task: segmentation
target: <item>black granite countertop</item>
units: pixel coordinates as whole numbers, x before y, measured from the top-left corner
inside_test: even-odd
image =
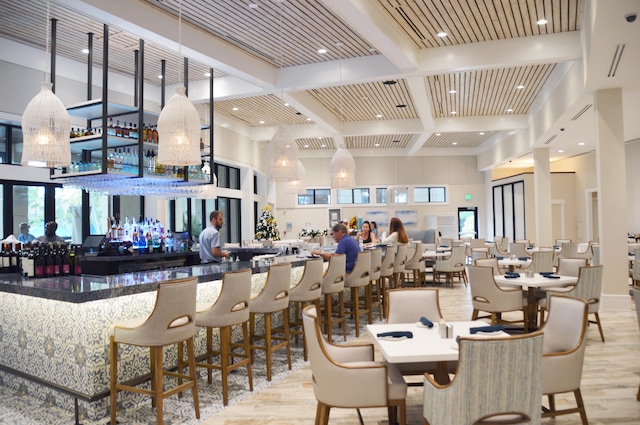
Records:
[[[73,303],[81,303],[124,296],[156,290],[158,282],[179,279],[194,276],[201,282],[220,280],[225,272],[251,268],[253,273],[262,273],[268,271],[268,267],[260,262],[255,264],[250,261],[241,261],[215,264],[207,264],[161,270],[144,271],[105,276],[91,275],[53,277],[49,278],[24,278],[18,274],[0,274],[0,291]],[[292,267],[303,265],[305,259],[291,256],[287,260],[292,262]]]

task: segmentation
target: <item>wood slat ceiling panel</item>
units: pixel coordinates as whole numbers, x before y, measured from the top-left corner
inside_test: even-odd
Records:
[[[87,63],[87,55],[80,51],[88,46],[88,33],[93,32],[93,60],[94,66],[102,67],[103,45],[103,24],[78,12],[62,6],[52,1],[50,5],[50,17],[57,19],[57,55],[83,63]],[[1,1],[0,6],[0,36],[37,48],[45,49],[47,35],[46,24],[46,1]],[[176,54],[158,45],[146,42],[144,46],[145,62],[145,81],[158,87],[162,81],[158,78],[161,68],[160,62],[163,58],[167,61],[166,84],[177,84],[184,60]],[[109,30],[109,67],[110,71],[130,76],[134,74],[134,51],[139,49],[139,39],[110,25]],[[189,61],[189,80],[202,80],[209,67],[194,61]],[[214,78],[226,75],[214,70]],[[102,77],[93,75],[95,79]]]
[[[336,148],[333,138],[324,137],[322,138],[308,138],[296,139],[299,150],[335,150]]]
[[[344,23],[318,0],[289,0],[282,2],[270,0],[218,0],[205,2],[201,0],[182,0],[182,18],[197,27],[263,61],[277,67],[286,67],[376,54],[366,40],[361,37]],[[170,14],[178,16],[179,0],[143,0]],[[320,47],[329,50],[324,54],[316,53]],[[256,4],[257,8],[250,8],[248,4]],[[343,43],[342,47],[336,47],[337,42]]]
[[[232,117],[244,123],[249,126],[272,126],[280,124],[292,125],[301,124],[309,124],[313,122],[308,120],[304,115],[300,114],[291,106],[285,106],[277,96],[273,95],[262,96],[230,100],[219,101],[214,103],[215,111],[222,114]],[[239,108],[235,112],[233,108]],[[264,120],[264,124],[259,122]]]
[[[313,89],[306,92],[334,114],[338,120],[349,122],[354,121],[365,121],[395,119],[413,119],[418,117],[405,80],[399,80],[394,84],[385,84],[381,82],[374,82],[349,85],[332,87]],[[397,107],[397,105],[406,105],[406,107]]]
[[[471,71],[431,76],[426,77],[426,81],[431,93],[432,105],[435,117],[474,116],[500,115],[507,114],[526,114],[543,86],[552,72],[555,68],[555,64],[547,64],[518,67]],[[524,86],[520,90],[517,86]]]
[[[345,138],[346,146],[349,149],[406,149],[413,135],[411,134],[401,134],[397,135],[378,135],[356,136],[350,136]]]
[[[377,4],[416,47],[427,48],[536,35],[579,30],[583,12],[584,0],[485,0],[481,1],[463,0],[377,0]],[[549,22],[544,25],[537,25],[537,21],[544,17]],[[447,32],[447,37],[436,36],[440,31]]]
[[[498,133],[497,131],[487,131],[485,132],[460,132],[438,133],[432,134],[428,140],[424,144],[421,148],[473,148],[478,146]]]

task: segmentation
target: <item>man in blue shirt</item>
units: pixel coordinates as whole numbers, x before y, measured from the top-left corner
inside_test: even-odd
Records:
[[[221,250],[220,236],[219,231],[222,227],[224,223],[223,213],[219,211],[212,211],[210,214],[210,225],[201,232],[199,239],[199,254],[202,265],[203,264],[215,262],[221,262],[222,258],[229,258],[230,252]]]
[[[26,243],[31,242],[36,238],[31,234],[29,233],[29,229],[30,227],[28,223],[24,222],[23,222],[19,224],[20,235],[18,236],[18,240],[22,243]]]
[[[346,254],[346,273],[350,273],[355,265],[357,254],[361,251],[358,242],[353,238],[348,235],[346,226],[340,223],[333,226],[332,231],[334,240],[339,243],[334,254]],[[312,253],[316,255],[320,255],[323,259],[327,260],[333,254],[318,250],[314,250]]]

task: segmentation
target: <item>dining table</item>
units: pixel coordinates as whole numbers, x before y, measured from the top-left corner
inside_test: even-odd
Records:
[[[549,278],[547,274],[534,273],[533,276],[528,276],[524,273],[519,273],[520,277],[510,277],[511,275],[498,275],[494,276],[495,283],[502,287],[507,286],[520,287],[523,291],[527,291],[527,319],[529,331],[534,331],[537,327],[537,314],[536,289],[542,289],[562,287],[568,286],[577,283],[579,277],[552,275]]]
[[[474,321],[456,321],[446,323],[450,326],[451,332],[450,337],[441,337],[440,325],[436,322],[431,329],[420,322],[388,324],[383,323],[367,325],[367,330],[377,348],[388,363],[397,364],[417,364],[429,362],[437,363],[434,378],[437,382],[445,384],[449,381],[447,362],[458,360],[458,351],[457,336],[469,336],[471,328],[488,326],[487,322],[476,320]],[[411,332],[412,338],[392,337],[381,336],[389,332]],[[498,336],[497,332],[490,334]],[[499,335],[509,335],[503,332]]]
[[[439,259],[450,256],[451,252],[436,251],[430,250],[425,250],[422,255],[422,259]]]
[[[524,257],[518,258],[505,257],[501,259],[498,259],[498,263],[499,267],[504,268],[508,268],[509,272],[514,272],[516,268],[528,268],[531,264],[531,258],[524,259]]]

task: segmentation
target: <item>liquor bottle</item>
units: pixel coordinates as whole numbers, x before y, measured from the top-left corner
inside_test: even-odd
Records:
[[[158,144],[158,135],[157,126],[153,126],[153,131],[152,129],[153,137],[153,142],[151,143]]]
[[[77,254],[75,251],[75,245],[73,248],[75,257],[74,264],[74,275],[78,275],[78,276],[82,274],[81,265],[81,258]]]
[[[92,128],[88,128],[84,130],[83,136],[89,136],[94,135],[93,129]]]
[[[75,262],[76,260],[75,247],[74,245],[70,245],[68,252],[68,274],[73,275],[75,274]]]
[[[61,274],[67,276],[65,275],[70,275],[70,254],[67,246],[66,243],[63,247],[61,254],[61,259],[62,265]]]
[[[124,230],[122,225],[121,222],[119,222],[117,228],[117,240],[122,241],[123,239],[124,234]]]
[[[38,251],[35,255],[35,278],[45,277],[46,261],[44,252],[44,248],[42,245],[38,247]]]
[[[113,125],[113,119],[111,116],[109,119],[107,130],[107,135],[110,135],[115,136],[115,129]]]
[[[74,138],[76,137],[76,133],[75,128],[71,128],[70,134],[70,138]]]
[[[115,217],[112,217],[111,222],[110,232],[109,235],[109,239],[114,240],[117,238],[117,228],[116,224]]]
[[[61,272],[62,264],[60,252],[60,244],[58,243],[57,245],[52,248],[52,251],[49,256],[53,258],[53,276],[57,277],[61,275]]]
[[[130,138],[135,139],[137,140],[139,135],[137,127],[137,123],[136,125],[134,122],[133,127],[130,131]]]
[[[116,123],[115,131],[115,135],[118,137],[122,137],[122,127],[120,127],[119,120],[117,120]]]
[[[143,143],[147,143],[148,139],[147,140],[148,132],[147,125],[143,123],[142,136]]]

